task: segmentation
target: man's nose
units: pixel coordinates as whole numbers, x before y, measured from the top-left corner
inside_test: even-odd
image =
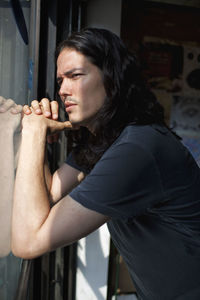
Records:
[[[59,93],[60,96],[64,96],[71,95],[72,93],[72,88],[69,81],[68,81],[66,77],[65,80],[64,78],[60,86]]]

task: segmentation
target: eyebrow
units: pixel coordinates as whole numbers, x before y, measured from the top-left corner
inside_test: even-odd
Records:
[[[63,75],[67,76],[71,75],[73,72],[78,71],[83,71],[83,68],[74,68],[72,69],[63,73],[65,74]],[[57,77],[57,80],[61,78],[62,77]]]

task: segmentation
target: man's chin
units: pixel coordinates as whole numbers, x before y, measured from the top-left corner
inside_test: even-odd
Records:
[[[74,126],[78,125],[76,126],[82,126],[82,122],[74,120],[69,118],[69,122]]]
[[[92,132],[93,125],[92,127],[93,122],[89,119],[85,120],[83,120],[79,121],[81,120],[73,120],[73,119],[69,117],[69,120],[75,129],[77,126],[78,128],[83,127],[89,128],[87,129]]]

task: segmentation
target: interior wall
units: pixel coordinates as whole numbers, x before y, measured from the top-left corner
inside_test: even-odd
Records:
[[[122,0],[88,0],[87,5],[87,15],[86,26],[89,27],[99,27],[111,30],[112,31],[118,35],[120,35],[121,19],[121,12]]]

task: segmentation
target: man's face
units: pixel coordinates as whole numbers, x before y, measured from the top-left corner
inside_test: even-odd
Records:
[[[59,92],[61,99],[65,105],[65,109],[69,117],[69,121],[74,124],[85,126],[92,131],[92,122],[96,114],[102,106],[104,102],[106,97],[106,93],[104,87],[102,79],[102,74],[99,68],[94,65],[83,55],[75,50],[71,49],[63,49],[59,55],[57,61],[57,80],[60,87]]]

